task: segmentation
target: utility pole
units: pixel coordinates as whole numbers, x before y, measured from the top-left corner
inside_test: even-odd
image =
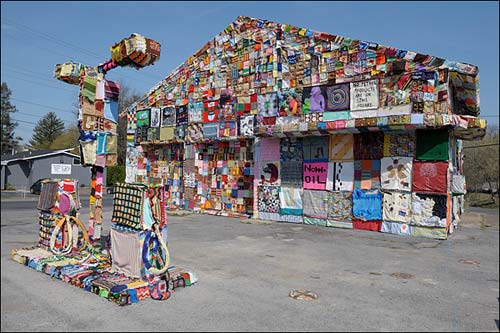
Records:
[[[160,57],[161,45],[156,41],[133,33],[130,37],[124,39],[110,47],[111,59],[105,61],[96,67],[88,66],[73,62],[68,62],[56,65],[54,71],[54,77],[69,84],[80,86],[78,119],[80,134],[80,151],[84,152],[83,145],[88,142],[87,134],[98,142],[97,137],[108,137],[116,134],[118,114],[116,118],[116,126],[112,130],[106,129],[99,125],[100,121],[104,121],[105,117],[103,109],[104,102],[114,102],[118,103],[119,85],[105,79],[105,75],[108,71],[118,67],[132,67],[139,69],[154,64]],[[116,165],[116,158],[110,161],[105,153],[105,162],[96,158],[98,151],[89,151],[87,146],[85,150],[88,154],[85,161],[86,154],[82,154],[81,165],[91,167],[91,193],[89,207],[89,228],[88,232],[91,245],[99,249],[102,227],[102,202],[104,167]],[[111,90],[112,97],[108,101],[104,85]],[[94,91],[88,89],[94,86]],[[87,142],[81,141],[83,137]],[[87,158],[91,155],[95,158]]]

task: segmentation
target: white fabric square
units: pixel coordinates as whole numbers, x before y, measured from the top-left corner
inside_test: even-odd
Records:
[[[393,221],[406,223],[410,223],[411,201],[411,193],[388,192],[384,192],[383,197],[383,220],[389,221]]]
[[[382,189],[387,190],[392,190],[411,191],[412,183],[412,157],[385,157],[381,159],[381,185]]]
[[[353,191],[354,187],[354,162],[329,162],[328,175],[327,180],[326,189],[330,191]]]

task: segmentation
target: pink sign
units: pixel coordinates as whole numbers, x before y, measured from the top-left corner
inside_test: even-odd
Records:
[[[304,189],[309,189],[326,190],[326,185],[328,173],[328,162],[319,162],[307,163],[307,161],[304,165]]]

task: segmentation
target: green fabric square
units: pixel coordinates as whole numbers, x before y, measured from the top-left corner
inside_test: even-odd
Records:
[[[448,145],[449,139],[449,134],[447,129],[443,129],[441,130],[417,130],[416,158],[417,160],[432,161],[448,161],[449,159]]]

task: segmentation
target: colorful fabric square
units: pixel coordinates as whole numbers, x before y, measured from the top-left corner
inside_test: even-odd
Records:
[[[354,162],[354,187],[359,189],[363,189],[367,190],[380,188],[380,172],[381,164],[380,160],[358,160]]]
[[[279,161],[280,159],[280,139],[278,138],[262,138],[260,141],[260,152],[259,156],[261,161]]]
[[[97,140],[93,140],[95,141],[86,142],[80,141],[80,145],[82,160],[82,164],[85,165],[93,165],[95,164],[96,156]]]
[[[303,214],[302,195],[302,188],[280,187],[279,191],[280,205],[280,215],[291,215],[300,216]]]
[[[136,230],[141,230],[143,221],[144,197],[145,186],[124,184],[118,183],[114,185],[113,211],[112,216],[112,222],[117,224],[126,226]]]
[[[375,220],[382,220],[382,193],[378,190],[372,190],[354,189],[353,196],[353,214],[354,218],[359,219],[366,221]]]
[[[117,101],[109,100],[105,100],[104,103],[104,118],[112,121],[116,123],[118,122],[118,103]]]
[[[380,232],[382,225],[382,221],[380,220],[372,220],[368,221],[357,219],[353,219],[352,223],[353,225],[353,229],[364,230]]]
[[[148,129],[147,140],[148,142],[155,141],[159,140],[160,138],[160,128],[158,127],[151,127]]]
[[[208,139],[213,138],[217,138],[218,136],[218,123],[205,123],[207,124],[203,124],[203,137]]]
[[[331,86],[326,87],[326,95],[327,99],[326,107],[326,111],[340,111],[349,110],[350,106],[350,98],[349,83],[345,83],[347,84],[342,84]]]
[[[203,122],[203,109],[204,109],[202,100],[197,102],[193,102],[188,104],[188,118],[189,122],[187,123],[194,123]]]
[[[383,158],[384,136],[384,132],[368,132],[366,133],[354,134],[354,160],[377,160]]]
[[[326,95],[326,86],[315,86],[313,87],[304,87],[303,92],[302,98],[303,98],[302,106],[302,110],[304,114],[311,113],[324,112],[327,106],[327,102],[325,97]]]
[[[435,161],[447,161],[449,158],[448,154],[449,154],[448,146],[449,136],[448,129],[442,130],[416,130],[416,160]]]
[[[327,220],[327,219],[322,218],[318,218],[306,216],[303,217],[304,224],[310,225],[323,226],[323,227],[327,226],[328,221]]]
[[[223,121],[219,123],[219,135],[218,133],[219,138],[235,138],[237,135],[237,125],[236,121]]]
[[[303,223],[303,216],[301,215],[280,215],[278,221],[282,222],[295,223]]]
[[[59,185],[57,181],[48,181],[41,184],[41,190],[38,201],[37,209],[43,211],[49,211],[53,209],[56,203],[58,190]]]
[[[354,155],[353,151],[354,147],[354,139],[353,134],[337,134],[330,136],[329,149],[329,159],[332,161],[351,161],[354,159]]]
[[[258,105],[258,115],[262,117],[273,117],[278,116],[278,101],[277,94],[275,93],[272,93],[268,94],[264,94],[258,95],[257,103]]]
[[[136,116],[137,114],[137,110],[134,109],[132,110],[127,111],[127,129],[130,130],[135,129],[137,125],[137,120]]]
[[[327,218],[328,210],[328,191],[307,190],[303,190],[303,212],[304,216],[325,219]]]
[[[281,180],[281,185],[283,186],[298,187],[303,188],[303,161],[281,161],[280,164],[281,170],[280,174]]]
[[[350,112],[348,111],[331,111],[329,112],[324,112],[323,115],[323,121],[326,122],[335,122],[341,120],[346,120],[350,119]],[[337,124],[333,124],[335,125],[329,129],[335,129],[337,128]]]
[[[310,137],[305,137],[303,140],[303,149],[304,149],[303,153],[304,161],[311,162],[328,161],[329,147],[329,140],[328,136],[320,136],[316,137],[312,136]]]
[[[186,136],[185,138],[186,142],[191,143],[197,142],[203,139],[203,125],[201,124],[191,124],[187,126],[186,131]]]
[[[113,100],[118,101],[119,97],[120,88],[120,84],[117,82],[110,81],[106,80],[105,83],[105,99]]]
[[[392,156],[413,157],[415,152],[415,137],[414,133],[385,133],[384,138],[384,156]]]
[[[115,154],[117,153],[118,143],[118,137],[119,136],[110,134],[110,135],[107,136],[106,145],[106,150],[107,154]]]
[[[189,115],[188,113],[188,109],[187,105],[183,105],[176,108],[176,125],[179,126],[183,126],[188,124],[188,119]]]
[[[144,109],[146,110],[140,110],[136,112],[137,127],[144,126],[149,126],[150,124],[150,110],[148,109]]]
[[[280,213],[280,206],[279,187],[275,186],[259,186],[258,207],[259,212],[274,213]]]
[[[161,119],[161,112],[160,108],[152,107],[150,110],[150,122],[149,126],[153,128],[155,128],[160,127]]]
[[[303,142],[302,138],[282,138],[280,144],[280,161],[303,161]]]
[[[410,157],[385,157],[381,159],[381,183],[382,189],[387,190],[392,190],[411,191],[412,187],[412,171],[413,159]]]
[[[257,94],[252,94],[249,96],[238,96],[237,99],[237,110],[238,116],[242,116],[246,114],[257,114],[258,112],[258,101]]]
[[[407,224],[387,221],[383,221],[381,227],[381,232],[386,233],[401,235],[411,235],[411,231],[413,227]]]
[[[328,162],[328,175],[326,189],[330,191],[353,191],[354,187],[354,162]]]
[[[435,227],[447,227],[447,195],[438,195],[422,194],[412,193],[411,220],[411,225]]]
[[[327,218],[338,221],[352,221],[352,192],[329,192],[328,213]]]
[[[217,100],[213,101],[207,101],[203,102],[203,121],[204,123],[208,123],[217,122],[219,118],[220,107],[219,106],[219,102],[220,101]]]
[[[412,184],[413,182],[412,191],[415,192],[438,193],[447,193],[447,178],[448,162],[422,162],[416,161],[413,163],[413,167]]]
[[[383,197],[383,218],[385,221],[389,221],[406,223],[410,223],[411,207],[411,193],[389,192],[384,192]]]
[[[411,229],[411,235],[413,236],[430,238],[437,239],[447,239],[448,232],[448,228],[423,227],[419,226],[418,226],[412,226]]]
[[[305,162],[304,165],[304,186],[303,184],[304,189],[326,190],[327,179],[328,175],[328,162]]]
[[[83,80],[83,88],[81,92],[81,95],[86,98],[92,103],[96,102],[95,101],[95,97],[97,81],[97,78],[86,75]]]
[[[340,221],[331,219],[327,219],[327,227],[341,228],[346,229],[352,229],[353,227],[352,221]]]
[[[278,186],[281,184],[280,177],[280,161],[261,161],[259,164],[260,169],[259,170],[259,185],[263,185]]]
[[[250,115],[246,116],[241,116],[239,119],[240,124],[239,129],[239,133],[241,136],[252,137],[254,134],[254,128],[255,116],[253,115]]]

